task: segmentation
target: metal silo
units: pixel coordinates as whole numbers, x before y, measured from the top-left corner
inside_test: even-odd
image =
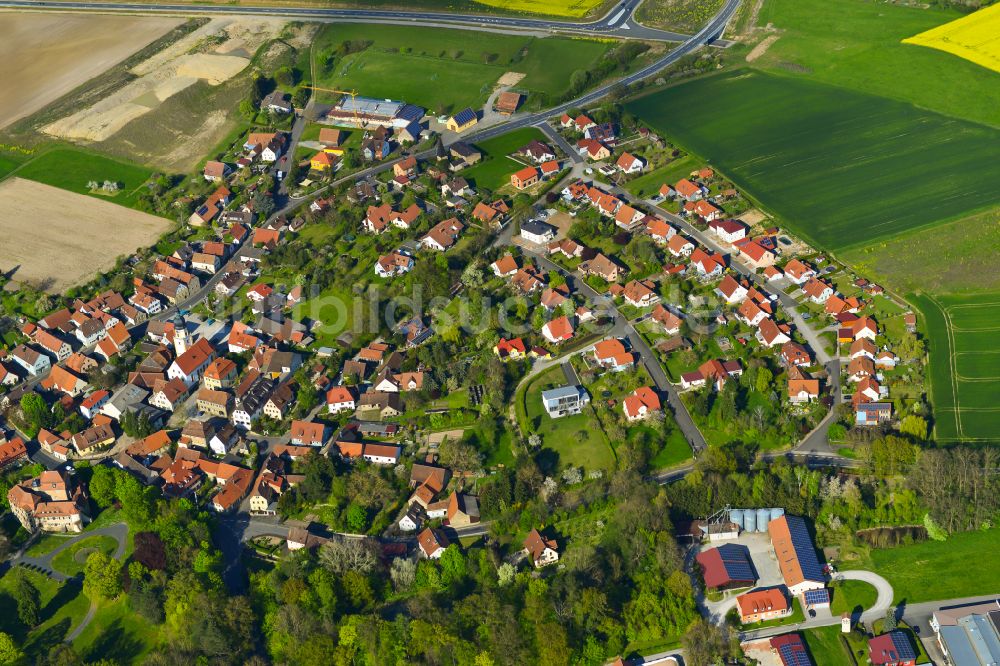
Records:
[[[762,532],[767,531],[771,513],[770,509],[766,508],[758,509],[756,513],[757,529]]]
[[[757,532],[757,523],[756,519],[757,513],[755,510],[749,509],[744,512],[744,525],[745,531],[752,532]]]
[[[729,517],[730,521],[738,525],[741,530],[744,529],[744,510],[740,509],[734,509],[730,511]]]
[[[772,508],[770,511],[770,519],[773,520],[780,518],[784,515],[784,508]]]

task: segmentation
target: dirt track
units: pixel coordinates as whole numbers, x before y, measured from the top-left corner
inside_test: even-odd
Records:
[[[32,281],[51,293],[57,293],[84,281],[97,272],[111,268],[118,256],[152,244],[172,225],[171,221],[91,197],[70,192],[25,179],[14,178],[0,183],[0,245],[0,270],[7,273],[15,269],[11,278],[17,282]]]
[[[0,18],[0,62],[4,63],[4,93],[0,98],[0,128],[34,112],[126,58],[181,23],[183,19],[93,15],[89,16],[49,13],[1,13]]]

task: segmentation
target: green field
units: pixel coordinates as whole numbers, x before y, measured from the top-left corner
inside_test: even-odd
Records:
[[[984,213],[904,234],[867,247],[853,249],[841,255],[841,259],[869,277],[885,283],[902,292],[926,291],[932,293],[965,293],[983,291],[1000,291],[1000,272],[994,270],[995,258],[1000,252],[1000,208]]]
[[[971,295],[940,295],[920,294],[909,299],[921,310],[929,340],[931,392],[935,415],[935,436],[938,441],[997,441],[1000,430],[1000,406],[995,401],[1000,389],[1000,293],[982,293]]]
[[[526,75],[516,88],[531,93],[557,96],[567,89],[572,72],[595,65],[614,44],[583,39],[526,37],[476,32],[474,40],[470,40],[470,33],[462,30],[385,25],[331,24],[316,39],[314,52],[317,56],[317,86],[345,90],[356,89],[361,96],[398,99],[427,107],[433,113],[454,112],[466,106],[480,107],[486,100],[498,80],[506,71],[517,71]],[[325,67],[327,54],[344,41],[373,41],[365,50],[333,59],[331,67]]]
[[[510,159],[507,155],[516,151],[534,139],[546,141],[543,131],[533,127],[529,127],[516,130],[500,136],[475,144],[483,152],[483,161],[462,171],[460,175],[468,180],[474,187],[495,190],[510,183],[510,175],[524,167],[522,163]]]
[[[1000,593],[1000,568],[993,566],[977,567],[974,575],[970,575],[970,563],[981,562],[986,554],[996,552],[1000,545],[1000,528],[986,531],[956,533],[943,542],[927,541],[919,544],[887,549],[872,549],[871,554],[871,565],[893,585],[896,603],[903,601],[910,603],[953,599],[962,597]]]
[[[801,633],[816,665],[821,666],[856,666],[856,663],[851,655],[847,645],[841,636],[841,630],[839,625],[811,629]]]
[[[614,454],[590,407],[581,414],[553,419],[544,410],[541,400],[542,391],[565,384],[565,378],[561,367],[557,365],[534,378],[517,398],[523,400],[521,408],[526,417],[525,431],[536,432],[542,437],[542,446],[558,455],[559,466],[573,465],[582,466],[585,470],[612,469],[615,464]]]
[[[1000,127],[1000,76],[975,64],[945,53],[913,45],[902,44],[901,40],[962,16],[960,12],[922,4],[910,5],[852,0],[766,0],[759,13],[758,26],[773,25],[780,37],[753,66],[907,102],[948,115]]]
[[[1000,153],[1000,131],[922,110],[910,104],[792,77],[742,69],[690,81],[628,103],[627,109],[710,163],[768,209],[779,215],[789,227],[827,249],[843,250],[1000,203],[995,155]]]
[[[138,193],[143,185],[152,175],[152,171],[143,167],[114,160],[85,150],[67,147],[49,150],[36,157],[26,164],[17,172],[17,176],[57,187],[77,193],[91,195],[87,186],[90,181],[102,182],[106,180],[118,181],[122,189],[112,197],[93,193],[92,196],[130,207],[136,207]]]

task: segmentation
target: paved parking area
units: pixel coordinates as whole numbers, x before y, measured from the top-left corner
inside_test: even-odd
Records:
[[[704,551],[728,543],[738,544],[748,548],[758,579],[757,588],[780,586],[783,582],[770,541],[769,535],[765,532],[742,532],[738,538],[704,544],[700,550]],[[715,621],[721,621],[724,617],[735,605],[735,599],[741,592],[734,591],[723,593],[723,600],[717,601],[705,600],[705,607]]]

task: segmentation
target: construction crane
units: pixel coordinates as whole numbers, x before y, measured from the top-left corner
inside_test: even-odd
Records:
[[[353,103],[355,101],[358,93],[354,90],[349,91],[323,88],[314,86],[309,87],[314,91],[319,91],[339,94],[350,95]],[[358,128],[363,128],[364,124],[358,112],[356,104],[353,104],[353,109],[355,124],[356,122]]]

